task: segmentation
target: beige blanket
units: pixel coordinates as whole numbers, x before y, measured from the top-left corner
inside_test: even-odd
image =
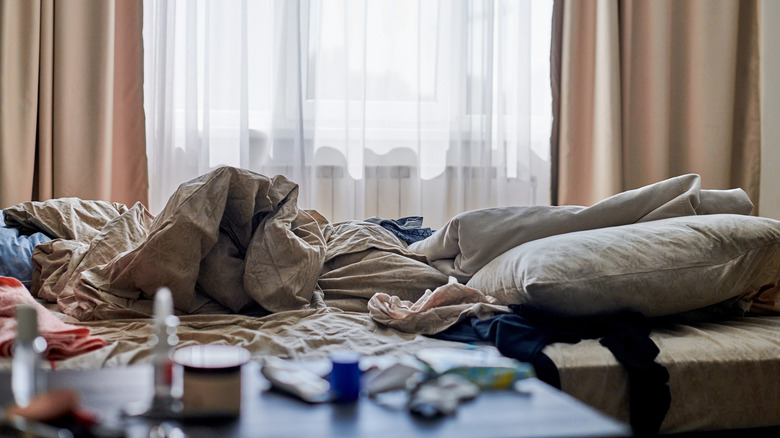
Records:
[[[60,311],[83,321],[90,320],[145,317],[152,314],[152,297],[162,285],[171,289],[177,311],[185,314],[246,312],[265,313],[310,308],[316,291],[321,291],[325,303],[346,310],[366,311],[366,303],[377,291],[415,300],[427,289],[446,283],[447,277],[428,265],[425,258],[407,250],[404,243],[379,226],[360,222],[330,224],[315,212],[304,211],[297,206],[298,186],[281,176],[270,178],[245,170],[223,167],[180,186],[161,213],[155,218],[139,203],[129,209],[98,201],[84,201],[74,198],[22,203],[4,210],[6,217],[26,227],[43,230],[58,238],[35,248],[32,293],[48,302],[56,302]]]

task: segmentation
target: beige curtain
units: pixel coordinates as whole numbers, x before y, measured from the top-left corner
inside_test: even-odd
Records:
[[[699,173],[706,188],[720,189],[742,187],[757,206],[759,190],[760,140],[758,40],[758,6],[755,0],[593,0],[556,0],[555,19],[560,22],[557,48],[553,45],[553,64],[559,63],[558,75],[553,77],[553,89],[557,87],[555,132],[553,136],[553,156],[558,159],[556,196],[559,204],[589,205],[610,195],[685,173]]]
[[[3,0],[0,4],[0,208],[24,201],[70,196],[119,202],[131,205],[136,201],[147,202],[148,186],[143,107],[142,0]]]

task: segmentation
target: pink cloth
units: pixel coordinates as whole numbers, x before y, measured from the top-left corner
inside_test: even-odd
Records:
[[[44,355],[47,359],[55,360],[68,358],[100,348],[106,345],[105,340],[90,335],[89,328],[76,326],[62,322],[50,311],[35,301],[23,284],[14,278],[0,277],[0,357],[11,357],[16,331],[15,309],[18,304],[29,304],[37,309],[39,332],[47,341],[47,348]]]
[[[372,319],[377,322],[407,333],[435,334],[444,330],[467,317],[475,317],[482,319],[502,313],[511,313],[507,306],[499,305],[497,299],[485,295],[480,291],[458,283],[456,277],[449,277],[448,283],[433,290],[428,290],[414,303],[383,293],[376,293],[368,302],[369,313]]]

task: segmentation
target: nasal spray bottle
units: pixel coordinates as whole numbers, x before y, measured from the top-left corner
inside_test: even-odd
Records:
[[[17,331],[14,347],[12,363],[12,390],[15,402],[20,407],[27,407],[36,395],[45,392],[46,388],[45,376],[40,367],[41,354],[45,351],[47,344],[44,338],[39,336],[36,309],[32,306],[25,304],[17,305],[16,311]]]
[[[148,414],[155,415],[163,415],[177,412],[181,410],[181,391],[179,379],[175,379],[175,371],[173,361],[173,352],[178,342],[177,331],[179,320],[173,313],[173,304],[171,292],[168,288],[160,288],[155,295],[154,308],[154,323],[156,340],[152,350],[152,358],[154,370],[154,396]]]

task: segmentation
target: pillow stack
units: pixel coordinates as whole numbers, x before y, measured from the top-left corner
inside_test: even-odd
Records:
[[[497,299],[502,304],[528,304],[560,315],[577,316],[603,315],[625,310],[637,311],[648,317],[663,316],[701,308],[759,291],[775,288],[780,277],[780,221],[758,217],[728,214],[716,214],[682,217],[562,234],[527,242],[508,251],[493,260],[475,274],[466,285]]]

